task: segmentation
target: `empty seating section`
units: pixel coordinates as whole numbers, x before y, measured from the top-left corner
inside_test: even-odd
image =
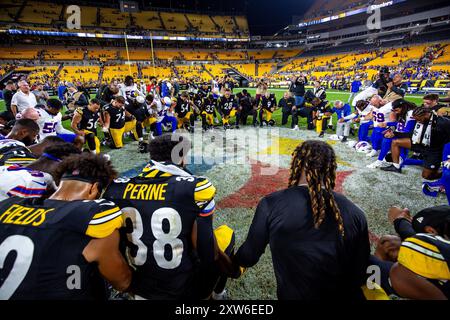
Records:
[[[162,30],[164,29],[161,23],[161,21],[157,12],[147,11],[148,12],[135,13],[131,14],[134,19],[136,25],[146,30]]]
[[[217,32],[216,26],[215,25],[211,19],[207,15],[191,14],[187,14],[187,16],[189,20],[193,27],[197,29],[198,31],[208,33],[212,33]]]
[[[152,54],[150,48],[148,49],[137,49],[129,48],[129,59],[132,60],[151,61],[152,59]],[[126,50],[122,49],[119,54],[121,59],[126,60],[128,59]]]
[[[97,81],[98,79],[100,68],[99,66],[64,66],[59,75],[60,80],[74,82],[86,82]]]
[[[450,64],[450,45],[446,45],[442,50],[441,52],[441,56],[440,56],[432,62],[435,64],[437,63],[437,64],[441,63]]]
[[[161,60],[173,60],[182,59],[181,53],[178,51],[169,51],[161,50],[155,52],[156,58],[160,59]]]
[[[221,28],[221,32],[229,33],[233,33],[235,31],[236,27],[235,22],[234,24],[233,17],[231,16],[214,16],[212,17],[218,26],[219,25]]]
[[[275,58],[289,58],[293,57],[297,55],[302,51],[298,50],[290,49],[292,50],[277,50],[276,53]]]
[[[272,63],[262,63],[258,65],[258,76],[261,76],[270,74],[272,70],[275,65]]]
[[[130,75],[137,79],[138,77],[138,70],[136,65],[119,65],[115,66],[105,66],[104,68],[102,80],[107,82],[112,81],[110,80],[114,78],[123,80],[127,75]]]
[[[258,60],[265,59],[272,59],[274,56],[276,52],[275,50],[264,50],[262,51],[249,51],[248,54],[251,60],[252,59]]]
[[[118,50],[112,49],[89,49],[88,54],[88,58],[91,59],[98,59],[102,61],[117,59],[117,56]]]
[[[226,69],[230,67],[224,64],[205,64],[206,69],[215,77],[218,76],[220,77],[224,75],[224,69]]]
[[[225,51],[223,52],[215,52],[214,55],[220,60],[243,60],[247,59],[246,55],[244,52],[240,51]]]
[[[28,81],[33,82],[40,81],[44,82],[52,79],[58,69],[58,66],[33,66],[31,67],[20,67],[15,70],[20,71],[31,71],[28,77]]]
[[[94,7],[87,7],[83,6],[82,8],[81,6],[81,24],[82,28],[95,26],[97,25],[97,13],[98,9]],[[66,12],[66,11],[67,10],[63,11]]]
[[[405,47],[385,50],[385,52],[375,59],[367,63],[368,66],[378,66],[382,65],[387,66],[395,66],[412,59],[419,59],[425,54],[425,50],[427,46],[424,45],[420,46]]]
[[[2,7],[0,11],[0,21],[12,22],[16,16],[22,4],[22,1],[5,0],[1,2],[2,6]]]
[[[100,26],[104,27],[115,28],[125,29],[126,28],[130,25],[130,15],[127,13],[123,13],[119,11],[121,10],[111,9],[106,9],[102,8],[101,10],[100,8]]]
[[[173,70],[169,67],[155,67],[153,70],[153,66],[145,66],[141,68],[142,74],[142,78],[144,79],[148,79],[151,77],[155,76],[159,79],[169,78],[173,75]]]
[[[168,31],[185,31],[189,28],[188,23],[184,14],[179,13],[175,13],[161,12],[161,17],[165,26]]]
[[[347,68],[349,68],[355,65],[356,63],[361,61],[365,59],[372,59],[376,56],[375,55],[374,53],[365,53],[361,54],[352,54],[346,55],[340,59],[335,62],[336,66],[342,69]]]
[[[245,16],[236,16],[235,19],[238,27],[240,31],[245,33],[249,33],[249,29],[247,19]]]
[[[60,49],[48,49],[42,51],[42,54],[45,60],[63,60],[61,61],[70,60],[82,60],[84,56],[84,51],[81,49],[77,48],[65,49],[67,48],[62,48]]]
[[[191,61],[201,60],[203,61],[212,59],[209,52],[191,51],[180,51],[180,52],[186,60]]]
[[[38,50],[36,49],[23,48],[17,47],[19,48],[0,48],[0,59],[7,59],[5,60],[12,59],[30,59],[32,60],[37,59],[38,54]]]
[[[130,26],[134,26],[143,31],[150,30],[161,31],[190,32],[185,36],[194,36],[195,32],[211,34],[225,33],[230,34],[238,32],[245,34],[249,33],[247,18],[244,16],[210,16],[206,14],[189,14],[167,12],[147,11],[143,11],[136,13],[123,13],[117,8],[99,8],[92,6],[80,6],[81,12],[81,26],[84,31],[93,33],[102,31],[94,28],[106,28],[108,32],[118,32],[110,29],[120,29],[124,31]],[[49,26],[44,30],[56,30],[53,22],[67,19],[71,13],[66,10],[69,5],[62,5],[48,2],[28,1],[21,12],[20,10],[25,0],[2,0],[2,10],[0,10],[0,21],[47,25]],[[36,30],[40,30],[41,26],[29,26]],[[70,31],[63,26],[62,30]],[[20,16],[16,16],[20,12]]]
[[[63,6],[55,4],[42,2],[36,2],[28,1],[20,15],[18,22],[30,23],[47,24],[51,24],[53,20],[58,20]]]
[[[179,65],[181,66],[176,66],[176,68],[181,79],[182,78],[190,78],[197,77],[202,81],[206,81],[211,80],[211,76],[205,71],[201,65],[191,65],[193,66]]]
[[[256,74],[256,67],[254,63],[250,63],[244,64],[237,63],[235,64],[230,64],[232,67],[236,69],[243,74],[249,76],[254,77]]]
[[[441,71],[450,72],[450,64],[445,64],[447,65],[435,65],[430,68],[430,70],[435,71]]]

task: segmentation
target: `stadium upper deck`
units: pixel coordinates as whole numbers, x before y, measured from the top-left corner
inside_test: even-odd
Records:
[[[249,36],[248,22],[245,16],[230,16],[183,13],[160,11],[143,11],[136,13],[121,12],[118,8],[107,8],[80,6],[81,12],[81,30],[74,30],[83,32],[134,33],[139,33],[152,31],[167,34],[182,34],[186,36],[193,36],[197,34],[206,34],[210,36]],[[15,0],[3,0],[0,15],[0,25],[7,28],[13,28],[49,31],[63,31],[74,32],[66,28],[66,20],[69,15],[66,11],[68,5],[64,5],[39,1]]]

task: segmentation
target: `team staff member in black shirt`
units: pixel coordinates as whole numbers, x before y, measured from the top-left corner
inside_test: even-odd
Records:
[[[277,294],[279,299],[305,299],[309,300],[328,299],[364,299],[361,288],[367,280],[366,272],[370,251],[367,223],[364,213],[343,195],[333,192],[336,176],[336,157],[332,147],[323,142],[310,140],[298,146],[294,151],[288,188],[266,196],[259,203],[246,240],[235,256],[236,265],[250,267],[256,264],[269,243],[270,246],[277,284]]]
[[[285,92],[282,99],[279,102],[279,106],[282,110],[282,124],[283,126],[287,124],[289,116],[292,115],[292,109],[295,104],[295,99],[291,96],[289,92]],[[295,125],[293,121],[291,127],[292,129]]]
[[[6,111],[2,115],[9,121],[14,120],[14,116],[11,110],[11,104],[12,98],[16,91],[14,82],[12,80],[8,80],[4,89],[3,90],[3,98],[5,102]]]

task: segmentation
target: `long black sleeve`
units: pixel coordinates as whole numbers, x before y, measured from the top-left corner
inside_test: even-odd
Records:
[[[215,241],[214,236],[212,219],[212,215],[207,217],[200,217],[196,219],[197,225],[197,252],[201,262],[206,264],[213,263],[215,259]]]
[[[416,233],[412,226],[411,222],[405,219],[402,218],[394,220],[394,226],[395,230],[398,234],[402,240],[403,240],[416,234]]]
[[[240,266],[247,267],[251,267],[257,263],[264,252],[269,240],[269,233],[267,221],[270,210],[267,203],[267,199],[263,198],[258,205],[251,225],[246,240],[239,249],[236,255],[236,261]]]

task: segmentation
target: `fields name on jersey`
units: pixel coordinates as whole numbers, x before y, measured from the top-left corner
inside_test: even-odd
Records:
[[[126,187],[123,194],[123,199],[140,200],[158,200],[165,201],[165,195],[166,191],[167,183],[157,184],[137,184],[129,183]]]
[[[41,208],[37,208],[27,207],[15,204],[2,213],[0,213],[0,222],[6,224],[24,225],[39,226],[45,221],[47,213],[56,209],[52,208],[48,209]]]

